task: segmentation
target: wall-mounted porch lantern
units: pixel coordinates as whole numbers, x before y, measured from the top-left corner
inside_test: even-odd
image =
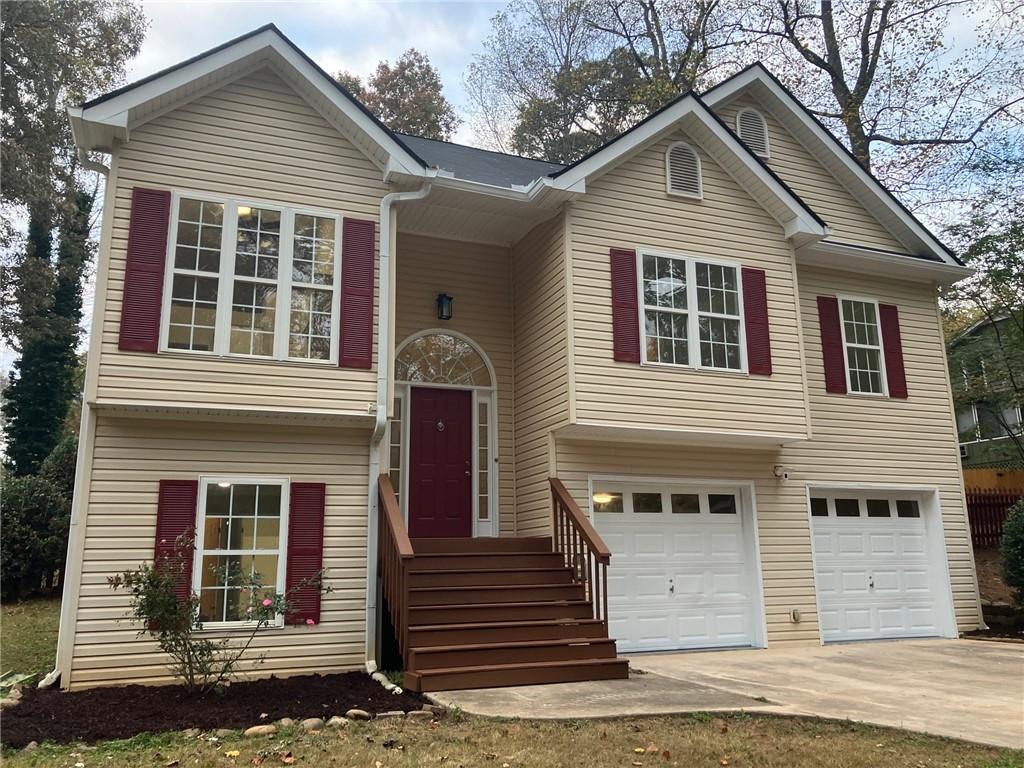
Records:
[[[453,313],[453,297],[445,293],[439,293],[436,300],[437,308],[437,318],[440,320],[451,320]]]

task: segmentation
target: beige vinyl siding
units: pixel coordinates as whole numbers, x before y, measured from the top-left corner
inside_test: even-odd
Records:
[[[689,139],[679,132],[641,151],[621,165],[589,184],[587,195],[570,206],[570,225],[572,233],[573,334],[577,422],[649,428],[804,434],[807,427],[795,295],[793,253],[779,225],[698,146],[703,175],[704,199],[696,200],[667,195],[665,183],[665,149],[671,141]],[[730,260],[766,271],[774,375],[767,377],[663,366],[616,363],[613,358],[609,247],[648,248],[691,256]]]
[[[255,201],[321,209],[350,217],[377,220],[380,197],[386,192],[378,169],[267,67],[133,129],[130,142],[116,147],[112,163],[117,187],[109,253],[100,254],[109,268],[100,271],[103,326],[96,348],[100,356],[96,402],[240,408],[249,407],[270,410],[303,410],[366,414],[368,404],[375,402],[375,372],[340,368],[331,364],[275,362],[183,352],[153,354],[120,352],[117,346],[132,188],[136,186],[235,196]]]
[[[97,420],[94,460],[90,477],[80,598],[78,602],[69,685],[74,688],[95,684],[169,681],[165,658],[150,638],[137,638],[138,626],[125,618],[129,597],[108,587],[107,577],[152,559],[157,511],[158,486],[161,479],[198,479],[200,475],[259,475],[326,483],[324,565],[329,571],[325,581],[335,590],[323,597],[320,623],[317,627],[294,626],[266,629],[258,637],[243,669],[259,675],[288,675],[357,669],[364,661],[366,584],[366,509],[369,431],[109,418],[102,415]],[[265,663],[255,664],[251,659],[265,652]]]
[[[777,450],[753,451],[705,447],[696,449],[667,445],[649,445],[579,442],[560,440],[557,447],[558,474],[583,510],[590,512],[589,479],[592,474],[625,475],[648,478],[671,478],[683,480],[728,480],[754,483],[768,645],[773,646],[790,643],[818,643],[819,637],[806,491],[799,479],[783,483],[773,478],[772,467],[781,460]],[[799,609],[801,623],[792,623],[790,616],[791,609]],[[614,570],[616,561],[613,555],[610,567]]]
[[[432,328],[448,329],[464,334],[477,344],[489,358],[497,375],[498,411],[498,449],[500,494],[500,524],[503,533],[512,533],[514,525],[515,475],[513,441],[514,374],[513,367],[513,324],[509,250],[505,248],[399,233],[396,248],[396,312],[395,325],[396,347],[412,334]],[[444,291],[455,298],[452,320],[444,321],[437,320],[436,296]]]
[[[551,471],[549,454],[550,432],[569,421],[568,350],[568,328],[566,295],[565,220],[561,215],[550,221],[539,225],[513,247],[513,280],[515,300],[516,422],[516,498],[517,532],[521,535],[543,534],[550,531],[550,494],[548,481]]]
[[[976,627],[979,619],[976,582],[960,471],[958,447],[934,286],[802,267],[799,276],[814,440],[786,447],[784,456],[798,482],[810,484],[836,482],[935,486],[939,491],[957,622],[962,630]],[[816,296],[839,294],[867,297],[898,307],[909,399],[826,394]]]
[[[832,230],[828,239],[908,254],[908,249],[875,218],[854,197],[830,172],[767,111],[749,99],[739,98],[715,110],[731,129],[735,131],[737,112],[744,107],[754,107],[764,116],[768,128],[770,156],[767,162],[795,193],[821,217]]]

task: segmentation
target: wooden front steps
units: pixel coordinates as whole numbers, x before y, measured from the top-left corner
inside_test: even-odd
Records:
[[[609,638],[605,621],[597,619],[584,585],[575,581],[561,554],[553,551],[550,537],[510,537],[485,539],[411,539],[414,556],[409,562],[406,602],[408,619],[405,688],[421,691],[625,678],[628,673],[627,661],[616,658],[615,640]]]

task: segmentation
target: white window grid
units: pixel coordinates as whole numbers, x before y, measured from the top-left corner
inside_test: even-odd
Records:
[[[887,381],[882,343],[878,302],[870,298],[850,296],[839,296],[840,320],[848,392],[859,395],[878,396],[887,396]],[[877,376],[877,389],[873,385]],[[848,319],[847,307],[850,311]]]
[[[171,225],[172,237],[168,238],[168,254],[162,315],[161,350],[201,355],[298,362],[317,365],[337,364],[340,327],[341,216],[335,212],[177,189],[172,194]],[[316,285],[315,289],[329,296],[330,315],[317,319],[317,340],[308,339],[302,351],[297,344],[292,355],[290,321],[293,292],[297,297],[309,286],[293,279],[295,217],[310,216],[334,222],[331,284]],[[214,338],[210,349],[183,349],[171,345],[170,322],[173,279],[178,273],[217,281]],[[175,269],[173,260],[179,213],[183,200],[224,205],[218,274]],[[239,208],[244,216],[247,208],[279,213],[280,232],[264,226],[263,218],[242,227],[242,232],[255,234],[258,242],[270,235],[279,235],[276,260],[269,246],[262,255],[253,253],[253,275],[235,273]],[[243,289],[235,302],[235,284],[257,284],[274,288],[272,295],[266,287],[258,300]],[[318,354],[327,353],[325,357],[302,357],[315,346]],[[237,321],[234,331],[236,352],[231,346],[233,321]],[[320,247],[322,264],[327,238],[322,238],[325,245]],[[275,259],[277,270],[276,278],[270,277]],[[320,268],[321,279],[326,281],[327,269]],[[273,332],[272,344],[259,335],[268,335]],[[208,339],[210,326],[200,326]],[[179,302],[182,310],[188,307],[184,301]],[[268,310],[261,315],[256,308]],[[265,354],[269,345],[273,353]],[[209,302],[201,308],[209,309]],[[269,310],[273,305],[272,319]]]
[[[192,577],[193,592],[201,597],[205,558],[218,558],[234,556],[251,557],[266,555],[277,557],[276,581],[265,586],[282,595],[286,589],[287,547],[290,500],[290,483],[287,478],[251,476],[201,476],[199,480],[199,501],[197,510],[195,552]],[[278,486],[280,490],[280,507],[278,519],[278,545],[276,549],[256,548],[255,541],[253,547],[245,549],[207,547],[205,542],[208,492],[212,485],[224,487],[243,486]],[[252,621],[211,621],[203,621],[203,628],[225,628],[251,626]],[[283,626],[284,616],[279,614],[271,624]]]
[[[736,373],[747,373],[740,264],[711,258],[637,248],[637,261],[642,359],[644,365],[686,367]],[[660,359],[663,348],[672,355],[670,360]],[[646,303],[651,288],[655,304]],[[706,350],[710,363],[701,358]],[[654,276],[650,277],[652,263],[655,267]],[[649,340],[654,342],[653,349],[649,349]]]

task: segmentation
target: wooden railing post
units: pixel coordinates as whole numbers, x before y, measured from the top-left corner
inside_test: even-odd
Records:
[[[558,478],[549,478],[552,495],[552,545],[554,550],[562,554],[564,564],[571,569],[574,581],[582,582],[585,596],[592,606],[593,617],[607,624],[608,614],[607,571],[612,554],[589,520],[576,503]]]

